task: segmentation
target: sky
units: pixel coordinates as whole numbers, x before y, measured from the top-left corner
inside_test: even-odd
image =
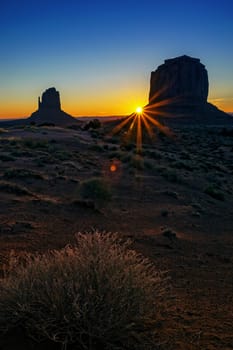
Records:
[[[123,115],[132,113],[137,106],[147,104],[149,91],[150,74],[166,59],[186,54],[200,59],[207,69],[209,77],[209,101],[228,112],[233,112],[233,0],[227,0],[176,0],[140,0],[85,1],[73,0],[2,0],[0,6],[0,118],[15,118],[28,116],[37,109],[38,96],[49,87],[54,87],[60,92],[62,109],[74,116],[92,116]]]

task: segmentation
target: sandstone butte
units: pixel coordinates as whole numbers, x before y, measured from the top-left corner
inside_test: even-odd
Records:
[[[210,125],[233,124],[233,118],[207,101],[209,88],[208,74],[206,69],[199,59],[184,55],[179,57],[168,59],[154,71],[151,74],[149,96],[149,103],[143,108],[152,116],[162,122],[167,123],[178,123],[191,125],[195,124]]]
[[[31,115],[28,119],[29,122],[37,124],[41,124],[45,123],[57,125],[63,125],[74,124],[78,122],[75,118],[61,110],[60,94],[53,86],[45,91],[42,95],[42,99],[38,98],[38,110]]]

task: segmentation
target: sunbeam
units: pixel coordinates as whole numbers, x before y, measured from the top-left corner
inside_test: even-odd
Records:
[[[142,133],[141,118],[141,114],[138,114],[137,117],[137,142],[136,144],[138,154],[141,151],[142,147]]]
[[[123,142],[128,143],[134,139],[136,144],[136,149],[137,153],[141,152],[143,144],[143,139],[147,134],[150,139],[155,139],[155,128],[157,129],[165,135],[170,138],[174,136],[171,130],[166,126],[162,125],[158,119],[160,117],[170,117],[173,115],[166,111],[160,110],[159,108],[170,104],[177,101],[175,99],[165,99],[167,100],[157,102],[144,107],[138,106],[132,114],[121,121],[119,125],[115,126],[111,133],[113,135],[124,131],[123,136]]]

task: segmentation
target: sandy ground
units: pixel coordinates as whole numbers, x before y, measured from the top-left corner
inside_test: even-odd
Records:
[[[134,248],[153,260],[159,269],[168,271],[173,298],[172,306],[162,317],[158,327],[159,340],[169,349],[186,350],[203,349],[207,350],[233,349],[233,230],[233,137],[222,134],[222,128],[200,128],[173,130],[175,136],[170,138],[158,133],[153,143],[145,144],[140,155],[135,154],[135,147],[131,144],[123,146],[118,137],[112,137],[102,129],[95,131],[86,131],[48,127],[28,127],[16,129],[0,130],[0,264],[6,264],[10,250],[22,255],[25,251],[45,251],[49,249],[60,248],[69,243],[74,243],[74,233],[95,230],[117,232],[132,239]],[[111,201],[96,204],[84,201],[80,196],[80,183],[91,177],[101,177],[111,188],[112,197]]]

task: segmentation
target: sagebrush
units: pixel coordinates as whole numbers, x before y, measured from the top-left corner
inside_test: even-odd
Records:
[[[0,329],[2,333],[20,327],[28,337],[31,337],[37,341],[50,341],[55,342],[68,349],[109,349],[156,349],[154,338],[155,330],[154,326],[164,305],[163,301],[166,283],[162,273],[157,270],[152,263],[133,250],[129,249],[129,242],[122,242],[117,234],[95,232],[91,234],[77,234],[77,246],[69,246],[59,251],[55,250],[43,255],[26,255],[24,259],[12,257],[5,277],[1,280],[0,289]]]
[[[87,179],[81,182],[79,186],[79,194],[81,198],[81,199],[88,200],[92,200],[97,207],[101,207],[106,205],[107,202],[111,200],[112,196],[112,191],[109,184],[106,181],[99,177],[95,177]]]

